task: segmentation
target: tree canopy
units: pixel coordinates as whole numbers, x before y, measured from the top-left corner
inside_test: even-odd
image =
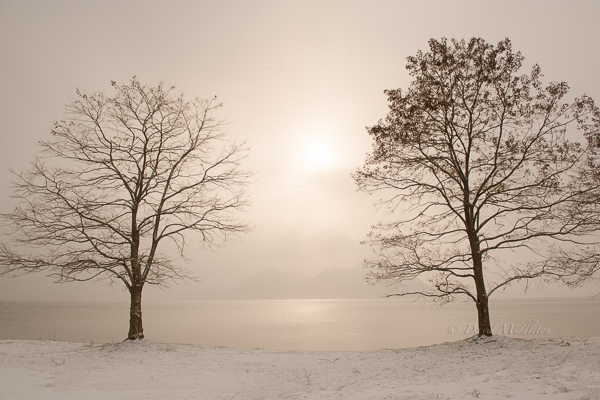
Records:
[[[367,130],[375,142],[363,168],[355,173],[354,178],[360,189],[369,193],[379,192],[383,195],[382,205],[392,212],[394,221],[377,223],[369,237],[377,257],[366,261],[371,278],[397,284],[417,277],[426,278],[432,284],[418,294],[448,301],[458,296],[466,296],[475,302],[478,312],[480,334],[490,335],[488,296],[517,280],[538,278],[544,275],[556,250],[567,252],[570,244],[594,245],[597,238],[591,235],[598,230],[599,214],[594,207],[580,207],[587,197],[598,193],[598,183],[583,179],[590,148],[569,139],[578,128],[590,139],[600,132],[599,113],[592,99],[584,95],[567,103],[568,85],[564,82],[552,82],[543,86],[540,66],[534,65],[529,74],[519,74],[524,58],[519,52],[513,52],[510,40],[506,39],[493,46],[479,37],[468,40],[430,40],[428,52],[408,57],[407,69],[412,79],[409,88],[388,90],[389,112],[386,118]]]
[[[48,271],[60,282],[106,279],[124,284],[131,294],[130,340],[143,337],[141,317],[141,294],[144,284],[158,285],[191,276],[187,270],[173,260],[171,251],[163,251],[169,246],[183,256],[191,233],[199,245],[209,245],[227,239],[229,235],[247,231],[248,225],[237,220],[235,213],[248,204],[244,188],[250,174],[240,168],[247,153],[244,144],[228,143],[222,129],[222,122],[214,117],[215,110],[221,106],[216,99],[187,99],[161,83],[154,87],[142,84],[134,77],[126,84],[111,83],[115,94],[110,97],[102,93],[87,94],[78,90],[76,99],[67,104],[65,119],[55,123],[48,140],[40,142],[41,152],[27,171],[17,174],[13,184],[15,197],[19,202],[14,211],[2,217],[13,226],[12,245],[0,245],[0,265],[2,274],[13,276],[29,272]]]

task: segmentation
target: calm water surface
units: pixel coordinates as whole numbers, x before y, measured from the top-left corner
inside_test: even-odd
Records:
[[[474,334],[477,318],[475,306],[471,303],[452,303],[442,307],[421,301],[413,302],[402,299],[378,299],[374,300],[260,300],[164,302],[147,302],[143,304],[144,331],[147,339],[158,342],[203,344],[239,348],[283,349],[294,350],[367,350],[421,346],[464,339]],[[128,303],[106,302],[1,302],[0,307],[0,339],[45,339],[98,343],[123,341],[128,329]],[[491,302],[493,333],[525,338],[580,337],[600,336],[600,299],[531,299],[527,300],[497,300]]]

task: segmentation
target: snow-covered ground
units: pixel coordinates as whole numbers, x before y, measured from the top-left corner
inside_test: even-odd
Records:
[[[491,338],[466,340],[427,347],[356,352],[307,352],[233,349],[192,345],[155,343],[144,341],[109,344],[91,344],[45,341],[0,340],[0,399],[62,399],[382,399],[600,399],[600,338],[528,340],[496,336]]]

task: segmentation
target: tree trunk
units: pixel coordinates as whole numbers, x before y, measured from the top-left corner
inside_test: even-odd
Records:
[[[478,336],[492,336],[492,330],[489,315],[488,299],[483,270],[483,266],[479,239],[473,228],[467,231],[470,244],[473,266],[473,276],[476,288],[476,305],[478,313]]]
[[[484,278],[481,254],[479,251],[479,244],[478,241],[474,247],[477,249],[473,253],[473,266],[474,278],[477,295],[476,305],[478,313],[478,336],[492,336],[492,332],[489,314],[488,299]]]
[[[143,286],[139,285],[132,285],[129,289],[131,297],[130,312],[130,325],[128,337],[129,340],[141,339],[144,338],[143,332],[142,319],[141,303],[142,295],[142,290]]]
[[[492,332],[490,320],[489,316],[488,299],[486,292],[481,295],[478,292],[478,298],[476,303],[478,312],[478,320],[479,336],[492,336]]]

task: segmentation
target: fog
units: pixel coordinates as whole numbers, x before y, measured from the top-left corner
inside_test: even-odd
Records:
[[[369,247],[361,245],[372,225],[387,216],[372,207],[377,199],[358,192],[350,174],[361,166],[372,145],[364,126],[373,125],[388,113],[384,89],[407,87],[411,81],[404,68],[406,57],[426,48],[429,38],[468,38],[479,35],[491,43],[509,37],[526,58],[524,72],[538,62],[547,81],[566,80],[574,96],[586,93],[600,101],[600,82],[597,76],[600,3],[588,1],[548,2],[404,1],[303,1],[297,2],[265,1],[88,2],[1,1],[0,6],[0,113],[2,117],[0,160],[0,212],[11,212],[10,170],[21,171],[37,153],[36,142],[48,136],[52,121],[63,118],[64,104],[75,95],[75,87],[88,91],[110,91],[110,80],[125,82],[133,75],[150,85],[162,81],[190,95],[217,97],[225,104],[220,112],[227,121],[227,133],[233,139],[247,142],[251,149],[246,167],[257,172],[249,189],[253,201],[250,210],[241,217],[255,226],[253,231],[213,249],[201,250],[198,243],[191,242],[186,265],[200,280],[174,286],[165,291],[148,288],[144,298],[162,299],[264,297],[265,287],[288,285],[290,281],[321,282],[312,286],[348,279],[347,289],[313,292],[300,284],[293,292],[295,297],[379,297],[392,289],[364,284],[362,260],[370,255]],[[69,300],[128,299],[124,289],[99,283],[57,285],[41,274],[14,279],[0,278],[0,300]],[[552,286],[528,291],[531,296],[581,296],[600,292],[597,285],[574,291]],[[524,287],[513,287],[505,295],[522,296]],[[253,291],[247,282],[264,282]],[[290,296],[273,291],[273,297]]]

